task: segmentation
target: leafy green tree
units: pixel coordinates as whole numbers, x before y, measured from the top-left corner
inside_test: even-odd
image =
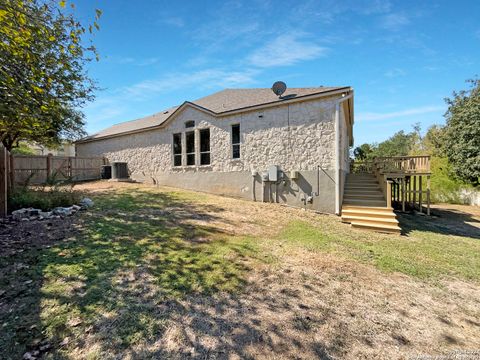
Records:
[[[454,92],[452,98],[446,98],[445,100],[448,105],[448,109],[445,115],[447,121],[445,132],[445,152],[453,168],[454,173],[461,179],[475,186],[479,186],[480,178],[480,78],[466,81],[471,85],[471,89]]]
[[[353,152],[355,159],[360,160],[366,160],[372,154],[374,147],[375,146],[370,144],[366,143],[355,148]]]
[[[18,146],[13,149],[12,150],[12,154],[27,155],[35,155],[35,151],[26,145],[24,144],[19,144]]]
[[[387,156],[387,157],[394,156],[405,156],[410,153],[415,140],[413,133],[407,133],[402,130],[396,133],[388,139],[378,144],[378,145],[373,154],[374,157],[378,157]]]
[[[433,156],[440,157],[445,157],[445,127],[438,125],[432,125],[427,131],[425,135],[422,140],[425,153]]]
[[[48,146],[54,146],[60,143],[62,139],[74,139],[84,134],[84,116],[80,109],[93,98],[93,94],[96,87],[86,70],[86,63],[99,57],[90,40],[86,39],[87,31],[75,18],[73,14],[74,7],[71,3],[71,9],[67,9],[65,1],[37,0],[0,0],[0,140],[8,150],[18,146],[19,141],[34,142]],[[98,30],[98,20],[102,12],[96,9],[95,22],[87,28],[91,35],[94,27]]]

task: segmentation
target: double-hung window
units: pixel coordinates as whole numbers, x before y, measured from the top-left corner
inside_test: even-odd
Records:
[[[177,134],[173,134],[173,156],[174,166],[181,166],[182,164],[182,145],[181,141],[182,135],[181,133],[175,133]]]
[[[232,151],[232,158],[235,159],[239,159],[240,157],[240,125],[238,124],[234,124],[236,125],[232,125],[231,130]]]
[[[194,131],[190,131],[185,133],[186,147],[186,165],[188,166],[195,165],[195,133]]]
[[[210,129],[206,128],[208,129],[201,129],[200,132],[200,165],[209,165],[210,163]]]

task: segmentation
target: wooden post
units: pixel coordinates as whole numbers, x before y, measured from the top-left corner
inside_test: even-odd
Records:
[[[411,205],[412,196],[411,191],[412,185],[411,180],[412,180],[410,176],[408,179],[408,202],[410,207]]]
[[[7,172],[8,160],[7,151],[4,146],[0,146],[0,216],[4,218],[7,214],[7,202],[8,196],[7,192],[8,188],[8,176]]]
[[[72,157],[69,156],[68,158],[67,169],[67,177],[71,179],[72,179],[73,175],[72,168]]]
[[[428,174],[427,179],[427,214],[429,217],[430,213],[430,177]]]
[[[10,190],[14,188],[15,184],[15,159],[13,154],[9,154],[9,188]]]
[[[401,191],[402,191],[401,195],[402,201],[402,212],[405,212],[405,202],[406,186],[405,182],[406,178],[404,177],[403,176],[401,184],[402,188]]]
[[[46,180],[48,181],[52,174],[52,159],[53,155],[50,153],[49,153],[46,158],[46,165],[47,171]]]
[[[419,179],[419,212],[422,213],[422,177],[420,174]]]
[[[416,205],[416,193],[417,189],[416,182],[417,177],[415,176],[413,176],[413,187],[414,191],[413,196],[413,206],[415,209]]]
[[[387,207],[391,208],[392,206],[392,182],[391,180],[387,180],[386,182],[387,184],[386,195]]]

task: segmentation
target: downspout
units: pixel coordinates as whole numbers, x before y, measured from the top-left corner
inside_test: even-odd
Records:
[[[340,106],[344,101],[348,100],[353,97],[353,92],[349,95],[342,94],[342,98],[338,100],[335,105],[335,214],[340,216],[340,207],[341,209],[340,198],[341,187],[340,178],[341,165],[340,152]]]

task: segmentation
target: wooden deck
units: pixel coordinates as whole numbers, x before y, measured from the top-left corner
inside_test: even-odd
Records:
[[[347,177],[344,190],[342,213],[342,221],[350,223],[355,227],[385,232],[401,232],[393,209],[404,211],[408,209],[422,212],[426,205],[426,214],[430,215],[430,156],[404,156],[402,157],[380,157],[370,161],[351,161],[351,172]]]

